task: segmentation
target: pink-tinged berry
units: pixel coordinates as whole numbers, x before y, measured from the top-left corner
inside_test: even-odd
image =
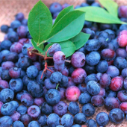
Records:
[[[58,65],[59,64],[63,64],[64,63],[66,58],[64,53],[62,51],[58,51],[54,53],[53,58],[54,63]]]
[[[2,65],[2,69],[4,70],[8,70],[13,67],[15,66],[13,62],[9,61],[5,61],[7,62],[3,62]]]
[[[123,78],[119,76],[115,77],[111,80],[110,89],[114,91],[117,91],[121,89],[123,85]]]
[[[12,52],[21,53],[23,45],[20,43],[15,42],[15,43],[11,45],[10,50]]]
[[[119,34],[117,41],[118,41],[118,45],[121,47],[126,47],[127,45],[127,34],[121,34],[120,36]]]
[[[127,6],[120,6],[118,10],[118,12],[119,16],[123,18],[123,17],[126,18],[127,18]]]
[[[118,36],[125,34],[127,35],[127,30],[124,30],[120,32]]]
[[[120,105],[120,109],[125,113],[127,114],[127,102],[122,102]]]
[[[6,80],[2,80],[0,77],[0,92],[2,89],[9,88],[9,85],[7,81]]]
[[[27,111],[27,114],[31,116],[33,118],[38,118],[41,112],[39,107],[35,105],[33,105],[29,107]]]
[[[80,52],[76,52],[72,55],[71,60],[71,64],[75,67],[77,68],[82,67],[85,65],[85,57],[84,53]]]
[[[78,100],[78,99],[80,95],[80,91],[78,87],[74,86],[71,86],[67,88],[65,93],[66,99],[70,101],[74,101]]]
[[[74,83],[78,84],[83,82],[85,78],[87,75],[84,69],[80,68],[78,68],[74,70],[71,76]]]
[[[15,113],[11,115],[12,120],[14,121],[18,121],[20,119],[21,115],[19,112],[13,112]]]
[[[41,106],[43,104],[44,100],[43,98],[35,98],[34,100],[34,104],[38,106]]]

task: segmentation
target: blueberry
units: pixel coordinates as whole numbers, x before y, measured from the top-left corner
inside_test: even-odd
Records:
[[[0,117],[0,126],[3,127],[8,127],[12,126],[13,121],[11,117],[9,116],[2,116],[4,117]]]
[[[94,51],[90,52],[90,53],[86,55],[86,60],[87,64],[91,66],[96,65],[99,63],[100,59],[100,54],[98,52]]]
[[[20,105],[17,109],[18,112],[22,115],[26,113],[27,111],[27,107],[23,105]]]
[[[78,68],[74,70],[71,76],[72,79],[74,83],[78,84],[83,82],[86,77],[87,74],[86,74],[85,70],[81,68]]]
[[[0,60],[1,62],[0,63],[3,61],[7,60],[5,59],[7,55],[8,56],[10,52],[11,51],[6,50],[2,50],[0,53]]]
[[[122,123],[122,122],[124,119],[124,113],[121,109],[117,108],[115,108],[111,110],[109,114],[109,118],[111,121],[112,122],[116,124],[118,124]]]
[[[118,90],[122,89],[123,85],[123,78],[119,76],[112,78],[110,86],[110,89],[114,91],[120,91]]]
[[[22,51],[23,55],[27,55],[28,51],[27,49],[31,47],[32,47],[31,43],[25,43],[22,48]]]
[[[47,119],[47,125],[51,127],[57,127],[55,126],[59,125],[60,118],[57,114],[53,113],[49,115]]]
[[[43,89],[41,85],[34,81],[30,81],[27,85],[27,90],[30,92],[33,97],[42,97],[43,93]]]
[[[8,40],[4,40],[3,42],[2,40],[0,47],[1,45],[1,50],[7,49],[8,50],[9,50],[12,43],[10,43],[12,42]]]
[[[97,40],[95,39],[93,39],[95,35],[95,32],[89,28],[84,28],[83,31],[84,32],[88,34],[90,34],[90,39]],[[96,48],[99,47],[98,45]],[[90,42],[91,40],[88,41]],[[86,4],[85,2],[84,4]],[[95,41],[94,43],[96,43]],[[98,41],[97,43],[99,43]],[[81,4],[81,6],[82,6],[82,5]]]
[[[21,79],[19,78],[17,79],[11,79],[9,83],[10,89],[11,89],[15,92],[19,92],[20,91],[23,89],[23,83]]]
[[[6,61],[8,61],[17,62],[18,58],[18,54],[15,52],[11,52],[5,57]]]
[[[41,107],[41,109],[42,113],[48,115],[52,113],[53,109],[53,107],[48,104],[45,102],[44,102]]]
[[[37,121],[31,121],[28,125],[28,127],[41,127]]]
[[[82,111],[84,114],[84,115],[88,117],[93,115],[95,112],[95,108],[92,104],[88,103],[86,104],[82,107]]]
[[[81,127],[81,125],[77,124],[76,124],[71,127]]]
[[[116,51],[116,55],[120,57],[127,58],[127,54],[126,50],[122,48],[118,48]]]
[[[68,107],[68,111],[73,115],[77,115],[75,114],[79,113],[79,109],[80,111],[79,106],[77,102],[70,102]]]
[[[3,104],[1,108],[1,114],[6,115],[4,116],[9,116],[13,114],[14,113],[16,109],[13,104],[13,103],[8,102],[8,103]]]
[[[85,124],[86,120],[86,116],[82,113],[77,113],[74,117],[74,121],[76,124],[80,124],[81,125]]]
[[[126,89],[127,91],[127,78],[125,78],[124,81],[124,89]]]
[[[19,38],[17,33],[13,31],[9,32],[8,31],[7,38],[12,42],[17,42]]]
[[[38,118],[38,123],[42,126],[46,125],[47,123],[47,116],[45,115],[43,115]]]
[[[14,92],[10,89],[8,88],[3,89],[0,93],[0,100],[5,103],[6,102],[13,100],[14,96]]]
[[[1,65],[3,70],[8,70],[13,67],[14,67],[14,63],[10,61],[5,61],[7,62],[3,62],[2,65]]]
[[[45,75],[44,73],[42,78],[41,79],[42,73],[44,71],[39,71],[39,73],[36,79],[37,83],[41,85],[45,83],[44,82]]]
[[[96,2],[94,2],[94,4],[93,2],[91,6],[96,7],[100,7],[100,4]]]
[[[123,69],[127,67],[127,60],[121,57],[117,57],[114,62],[114,65],[119,69]]]
[[[27,27],[23,25],[22,24],[19,28],[18,26],[17,33],[20,38],[25,38],[27,34]]]
[[[26,106],[31,106],[33,104],[33,100],[32,96],[28,93],[25,93],[21,95],[21,99],[20,99],[22,104]]]
[[[62,99],[60,100],[65,99],[65,88],[58,87],[60,88],[58,88],[61,98]]]
[[[88,93],[92,94],[90,95],[95,95],[99,94],[100,90],[100,88],[99,84],[95,81],[89,81],[87,84],[87,89]]]
[[[100,46],[100,41],[96,39],[91,39],[89,40],[88,40],[85,46],[85,49],[88,51],[96,51],[100,48],[101,44]]]
[[[54,83],[58,83],[61,82],[62,76],[63,75],[59,72],[53,72],[50,77],[50,81]]]
[[[19,106],[19,103],[16,101],[14,100],[9,102],[12,103],[16,110]]]
[[[16,14],[15,19],[16,17],[16,20],[22,21],[24,18],[24,14],[20,12],[21,13]]]
[[[97,123],[92,119],[88,119],[90,120],[87,120],[87,126],[90,127],[97,127]]]
[[[120,6],[118,9],[118,13],[119,17],[122,17],[127,18],[127,14],[126,13],[127,7],[123,5],[124,6]]]
[[[96,95],[91,98],[91,103],[95,106],[100,107],[104,105],[104,98],[100,95]]]
[[[17,93],[16,98],[17,100],[21,100],[21,96],[26,93],[29,93],[25,90],[24,90],[21,92]]]
[[[54,2],[54,3],[50,5],[49,9],[51,13],[59,12],[63,9],[62,8],[61,4],[57,3],[58,2]]]
[[[114,77],[118,76],[119,74],[119,69],[115,66],[110,65],[108,68],[107,72],[106,72],[109,76],[113,78]]]
[[[127,91],[126,90],[122,90],[120,91],[119,91],[117,95],[118,99],[122,102],[126,102],[127,100]]]
[[[101,55],[104,60],[113,60],[115,58],[116,54],[114,50],[110,49],[106,48],[108,49],[104,49],[101,51]]]
[[[105,92],[107,92],[107,97],[116,97],[116,94],[118,94],[114,91],[110,90]]]
[[[55,113],[61,116],[67,113],[67,107],[68,107],[66,103],[62,101],[59,102],[59,103],[54,106],[53,107],[54,113]]]
[[[75,52],[71,57],[71,64],[75,67],[77,68],[82,67],[85,65],[85,54],[81,52]]]
[[[104,112],[99,112],[101,113],[98,113],[96,117],[96,122],[97,120],[98,125],[103,126],[107,125],[109,121],[108,114]]]
[[[39,98],[35,98],[34,100],[34,104],[38,106],[40,106],[44,103],[44,99],[41,97]]]
[[[2,89],[9,88],[9,85],[7,81],[5,80],[0,79],[0,92]]]
[[[115,51],[116,50],[120,47],[119,46],[117,40],[118,39],[114,39],[109,43],[108,44],[108,48],[109,48]]]
[[[18,121],[20,119],[21,115],[19,112],[15,111],[11,116],[12,120],[14,121]]]
[[[10,80],[9,71],[7,70],[2,70],[1,77],[1,79],[8,81]]]
[[[61,124],[65,127],[71,127],[73,124],[73,116],[69,114],[66,114],[62,116],[61,120]]]
[[[1,32],[6,33],[8,32],[9,26],[7,25],[2,25],[1,28]]]
[[[60,87],[67,87],[68,85],[68,77],[64,75],[62,75],[62,78],[60,83]]]
[[[61,96],[60,98],[60,94],[58,90],[54,89],[49,89],[51,90],[48,90],[45,96],[45,98],[48,104],[53,105],[57,104],[60,100]]]
[[[82,83],[84,84],[79,84],[78,87],[79,89],[82,93],[87,91],[86,88],[86,84]]]
[[[84,68],[87,73],[87,74],[91,74],[96,72],[96,70],[95,66],[91,66],[87,64],[86,64]]]
[[[54,43],[48,51],[49,55],[52,56],[53,56],[56,51],[61,51],[61,47],[60,44],[56,43]]]
[[[27,19],[23,19],[22,21],[22,25],[23,25],[27,26],[28,22],[28,20]]]
[[[110,38],[113,39],[115,38],[115,32],[114,31],[110,29],[108,29],[104,30],[108,33]]]
[[[22,58],[21,56],[18,60],[18,63],[19,67],[23,69],[24,70],[25,70],[31,65],[31,61],[28,57],[24,56]]]
[[[41,113],[40,108],[38,106],[34,105],[33,105],[29,107],[27,111],[27,114],[31,116],[31,117],[35,119],[38,118]]]
[[[21,73],[21,68],[15,67],[9,69],[9,74],[11,78],[19,78]]]
[[[16,121],[14,122],[12,127],[18,127],[21,126],[19,127],[24,127],[24,124],[20,121]]]
[[[85,79],[85,81],[86,85],[89,81],[98,81],[97,76],[96,78],[96,74],[92,74],[88,75]]]
[[[23,114],[25,115],[22,115],[20,119],[21,119],[21,120],[25,126],[29,126],[28,125],[32,119],[28,114]]]
[[[11,28],[13,28],[15,30],[21,25],[20,21],[16,20],[14,20],[11,24]]]
[[[90,102],[91,101],[91,97],[89,93],[85,92],[80,95],[78,100],[80,104],[85,104]]]
[[[27,84],[31,81],[33,81],[29,78],[27,77],[29,76],[25,75],[22,80],[24,85],[27,86]]]
[[[54,63],[58,65],[63,64],[64,64],[66,57],[65,59],[65,55],[62,51],[58,51],[54,53],[53,58]]]
[[[111,82],[111,79],[109,75],[105,73],[103,74],[102,75],[100,79],[100,83],[101,87],[105,88],[109,86]]]
[[[108,67],[108,62],[104,60],[103,60],[99,62],[96,69],[98,70],[96,71],[103,73],[107,71]]]

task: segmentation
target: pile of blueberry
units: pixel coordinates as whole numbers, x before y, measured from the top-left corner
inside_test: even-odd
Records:
[[[90,34],[90,38],[84,46],[77,51],[70,57],[66,59],[64,54],[61,50],[61,46],[56,43],[48,50],[48,54],[54,59],[47,60],[48,65],[51,65],[46,72],[42,74],[44,67],[44,58],[31,53],[26,49],[32,49],[31,38],[27,25],[27,21],[22,13],[19,13],[15,16],[15,20],[11,22],[11,26],[3,25],[1,27],[1,31],[6,33],[4,39],[0,44],[0,127],[65,127],[80,127],[84,125],[88,127],[97,127],[97,123],[101,127],[107,126],[109,120],[116,124],[120,124],[124,119],[127,112],[127,24],[120,25],[112,24],[97,24],[99,23],[85,21],[82,32]],[[64,7],[70,6],[67,4],[61,5],[58,3],[53,3],[49,8],[53,16],[54,21],[58,14]],[[127,22],[127,6],[121,6],[119,9],[119,16],[122,21]],[[96,107],[104,106],[110,113],[102,112],[98,113],[95,120],[89,118],[96,112]],[[83,3],[79,6],[76,6],[76,8],[88,6],[101,6],[97,3],[88,1],[88,3]]]

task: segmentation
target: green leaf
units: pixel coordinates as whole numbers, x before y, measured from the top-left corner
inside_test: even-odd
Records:
[[[45,44],[41,43],[37,46],[41,49],[44,50],[44,45]]]
[[[60,19],[58,23],[54,26],[48,38],[48,42],[56,42],[65,41],[77,35],[81,30],[84,24],[84,17],[85,13],[81,11],[75,10],[71,12],[70,12],[64,16],[64,17]]]
[[[81,31],[78,35],[71,39],[71,41],[75,44],[76,48],[76,50],[77,50],[83,46],[88,40],[90,36],[90,35],[82,32]]]
[[[69,12],[74,10],[74,7],[72,6],[70,6],[66,8],[61,11],[57,17],[53,26],[53,27],[57,24],[55,23],[59,23],[57,22],[68,13],[69,13]]]
[[[110,14],[116,17],[118,16],[118,4],[112,0],[99,0],[99,2],[103,5],[101,6],[105,7]]]
[[[44,55],[46,53],[39,47],[38,47],[36,42],[32,39],[31,40],[32,44],[34,48],[40,52],[40,53]]]
[[[98,7],[84,7],[76,9],[84,12],[85,12],[85,20],[95,22],[102,23],[104,23],[115,24],[113,23],[118,24],[122,24],[122,22],[116,17],[115,17],[107,12],[107,11],[102,8]]]
[[[52,26],[52,19],[51,14],[49,10],[45,4],[40,1],[38,2],[37,2],[35,6],[32,9],[29,14],[28,21],[28,26],[30,34],[34,40],[35,42],[39,43],[46,39],[50,32],[51,32]]]
[[[62,51],[62,53],[63,51],[66,56],[67,57],[71,56],[74,52],[75,52],[76,48],[73,42],[68,40],[69,41],[57,42],[58,43],[61,45]],[[44,50],[44,51],[48,51],[47,50],[51,45],[55,43],[54,41],[54,43],[50,43],[47,45],[46,46]]]

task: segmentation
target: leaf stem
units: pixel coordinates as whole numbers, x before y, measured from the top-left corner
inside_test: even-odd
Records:
[[[56,89],[58,89],[59,83],[58,83],[56,87]]]

